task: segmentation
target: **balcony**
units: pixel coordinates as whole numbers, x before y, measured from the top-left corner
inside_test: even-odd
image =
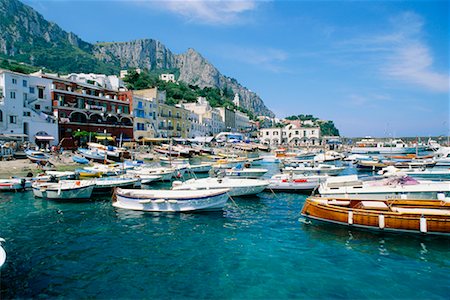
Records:
[[[158,126],[158,129],[161,130],[172,130],[175,128],[172,126]]]
[[[64,90],[65,89],[60,89],[57,87],[54,88],[56,89],[52,90],[57,93],[66,94],[77,96],[81,96],[86,98],[100,100],[118,103],[129,103],[129,100],[125,101],[117,99],[112,98],[108,95],[104,96],[105,95],[101,94],[98,96],[80,92]]]

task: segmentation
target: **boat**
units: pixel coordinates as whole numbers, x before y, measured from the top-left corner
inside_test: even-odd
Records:
[[[108,159],[107,158],[104,153],[105,152],[101,153],[97,150],[91,150],[87,149],[79,148],[78,151],[82,156],[88,160],[92,160],[98,162],[103,162]]]
[[[94,179],[95,186],[94,187],[93,193],[95,194],[106,193],[112,193],[113,189],[118,187],[123,188],[131,188],[136,187],[136,185],[140,182],[140,178],[120,177],[107,177],[103,178],[100,178]]]
[[[444,167],[450,166],[450,147],[440,147],[435,153],[434,161],[436,162],[436,166],[446,166]]]
[[[351,153],[356,154],[388,154],[392,155],[405,154],[410,154],[425,150],[425,147],[408,147],[408,145],[399,139],[392,140],[391,142],[378,142],[373,139],[364,139],[361,141],[356,143],[356,146],[351,148]]]
[[[270,184],[267,188],[268,190],[286,192],[308,192],[313,190],[317,188],[321,182],[325,181],[328,177],[328,175],[311,175],[289,174],[277,174],[272,176],[269,180]]]
[[[314,156],[313,159],[316,162],[327,162],[340,160],[344,158],[344,155],[335,151],[327,151],[324,153],[320,153]],[[298,159],[302,159],[301,157],[297,157]],[[303,156],[306,157],[308,156]]]
[[[64,180],[77,179],[75,178],[79,175],[77,172],[71,171],[47,171],[46,170],[45,175],[36,177],[41,180],[44,179],[41,177],[46,177],[46,176],[55,178],[58,180]]]
[[[282,168],[282,172],[284,173],[305,174],[327,174],[333,176],[333,175],[337,175],[342,172],[346,168],[344,167],[338,167],[333,165],[325,164],[310,165],[306,164],[301,164],[296,167],[288,167]]]
[[[190,172],[195,173],[208,173],[212,168],[212,163],[200,163],[202,164],[195,165],[191,165],[187,166],[187,170]]]
[[[223,209],[228,199],[228,189],[200,190],[179,191],[175,190],[145,190],[125,189],[117,188],[113,196],[113,201],[112,205],[117,208],[149,212],[183,212],[206,211],[219,211]]]
[[[79,164],[89,164],[89,160],[86,158],[82,156],[76,155],[75,154],[72,158],[73,161]]]
[[[79,174],[80,178],[87,178],[102,177],[103,172],[91,170],[81,169],[76,169],[75,172],[77,172]]]
[[[3,266],[6,260],[6,252],[3,248],[1,243],[6,241],[2,238],[0,238],[0,269]]]
[[[389,166],[377,172],[379,175],[383,175],[384,177],[399,176],[409,176],[415,178],[433,180],[450,180],[450,169],[399,169],[393,166]]]
[[[366,200],[382,200],[400,197],[406,199],[437,199],[439,194],[450,195],[450,181],[444,181],[440,182],[434,181],[420,181],[407,176],[392,177],[378,180],[370,180],[364,181],[359,179],[357,175],[345,175],[347,176],[330,177],[324,182],[320,184],[318,191],[323,197],[327,197],[350,198]]]
[[[438,200],[429,200],[425,199],[417,200],[393,199],[387,200],[367,201],[359,199],[352,199],[311,197],[306,200],[301,212],[302,217],[308,220],[313,220],[343,225],[351,227],[367,229],[390,232],[405,232],[423,234],[433,234],[446,235],[450,234],[450,198],[446,201]]]
[[[0,179],[0,191],[15,191],[22,190],[26,188],[26,181],[25,179],[17,178],[12,178],[10,179]]]
[[[359,169],[371,171],[377,171],[382,169],[388,166],[386,163],[376,159],[371,159],[373,160],[357,160],[356,163],[356,167]]]
[[[172,165],[184,165],[189,164],[189,159],[187,158],[172,158],[165,156],[160,156],[159,159],[161,164]]]
[[[30,161],[34,163],[38,163],[44,165],[48,162],[49,162],[50,156],[50,155],[45,153],[41,151],[37,151],[28,149],[24,151],[27,157]]]
[[[127,169],[126,174],[143,178],[148,175],[150,175],[155,176],[153,175],[159,176],[161,182],[162,181],[169,181],[175,176],[176,170],[173,168],[162,168],[164,167],[158,168],[143,167],[141,168],[136,168],[132,170],[128,170]]]
[[[33,182],[32,187],[34,196],[40,198],[58,200],[85,199],[89,199],[91,197],[93,190],[95,186],[95,182],[88,180],[69,180],[65,181],[61,181],[57,183],[51,183]]]
[[[178,181],[174,181],[172,187],[173,190],[197,190],[220,189],[229,189],[229,196],[239,196],[254,195],[259,193],[263,191],[269,184],[269,182],[265,180],[256,179],[226,178],[213,178],[209,177],[211,178],[190,179],[184,182]]]
[[[143,174],[138,174],[140,175],[135,174],[133,175],[129,174],[121,175],[122,176],[124,176],[129,179],[130,175],[134,178],[137,178],[140,182],[142,184],[147,185],[153,182],[158,181],[163,181],[162,178],[163,177],[159,175]]]
[[[267,145],[262,144],[258,144],[257,146],[258,150],[267,152],[270,151],[270,147]]]
[[[243,168],[242,166],[238,166],[233,168],[225,170],[225,175],[228,177],[238,177],[253,178],[257,178],[261,177],[269,171],[267,169],[257,168]]]
[[[224,158],[226,159],[221,159],[217,160],[215,164],[212,166],[215,168],[227,169],[235,167],[247,163],[247,160],[244,158]]]

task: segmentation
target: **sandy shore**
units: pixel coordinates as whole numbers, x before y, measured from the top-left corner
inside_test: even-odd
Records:
[[[30,172],[35,176],[40,173],[45,172],[36,163],[32,163],[29,159],[14,159],[16,160],[4,161],[0,161],[0,179],[5,178],[9,178],[13,176],[26,176]],[[60,171],[72,171],[81,166],[73,162],[70,153],[65,153],[56,158],[51,158],[50,161],[54,166],[54,169]]]

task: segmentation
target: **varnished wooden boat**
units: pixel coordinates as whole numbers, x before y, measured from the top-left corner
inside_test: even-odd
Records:
[[[349,199],[337,199],[317,197],[310,197],[306,201],[302,209],[301,215],[307,219],[327,222],[359,228],[363,228],[383,231],[406,232],[428,234],[450,235],[450,202],[442,200],[407,200],[399,199],[375,201],[369,201]]]

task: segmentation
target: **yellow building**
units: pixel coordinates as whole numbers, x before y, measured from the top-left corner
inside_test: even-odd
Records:
[[[182,105],[173,106],[166,104],[166,91],[160,91],[156,88],[151,89],[139,90],[133,92],[133,95],[137,95],[151,100],[153,104],[151,108],[151,112],[154,112],[155,118],[152,114],[152,120],[148,121],[153,125],[155,132],[154,137],[175,137],[186,138],[188,137],[191,124],[190,117],[190,111],[186,110]],[[149,130],[141,125],[140,125],[139,129],[144,128],[144,132]],[[134,136],[139,137],[139,135],[136,131]],[[143,131],[139,131],[140,134]],[[149,109],[148,113],[150,113]]]

